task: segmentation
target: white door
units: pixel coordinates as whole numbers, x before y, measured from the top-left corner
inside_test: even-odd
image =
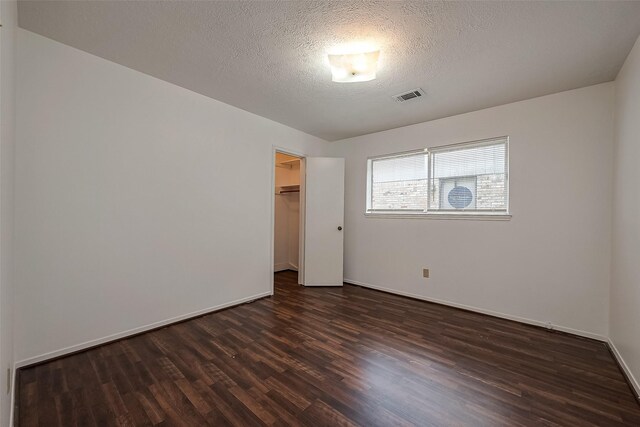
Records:
[[[305,225],[304,248],[304,270],[303,285],[308,286],[343,286],[343,231],[344,209],[344,158],[320,158],[306,157],[305,162],[305,206],[304,221]]]

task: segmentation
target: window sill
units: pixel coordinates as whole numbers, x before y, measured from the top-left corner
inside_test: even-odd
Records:
[[[475,220],[498,221],[510,221],[513,215],[505,213],[415,213],[367,212],[364,215],[369,218],[384,218],[407,219],[425,219],[448,220]]]

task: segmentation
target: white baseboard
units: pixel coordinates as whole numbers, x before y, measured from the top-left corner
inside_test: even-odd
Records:
[[[233,306],[248,302],[271,295],[271,291],[268,291],[226,303],[171,318],[110,335],[105,337],[88,341],[25,359],[16,362],[14,371],[22,367],[48,360],[113,341],[124,338],[174,323],[178,322]]]
[[[340,284],[304,284],[305,287],[341,287],[344,285]]]
[[[277,272],[289,270],[296,271],[298,271],[298,267],[296,266],[292,263],[287,262],[285,263],[278,263],[274,264],[274,273]]]
[[[525,318],[503,313],[457,303],[449,301],[432,298],[375,285],[365,283],[345,278],[343,282],[373,289],[384,291],[390,293],[422,300],[452,307],[462,309],[505,319],[542,327],[547,329],[560,331],[605,342],[609,339],[602,335],[575,329],[558,325],[554,325],[550,328],[546,322],[532,319]]]
[[[286,262],[284,263],[278,263],[274,264],[274,272],[278,272],[283,271],[290,269],[290,264]]]
[[[611,339],[609,338],[607,341],[612,352],[617,362],[624,372],[637,398],[640,399],[640,384],[633,374],[620,353]]]

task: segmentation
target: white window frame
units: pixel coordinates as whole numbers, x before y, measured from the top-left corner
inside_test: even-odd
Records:
[[[509,164],[509,136],[502,136],[493,138],[458,143],[432,147],[423,149],[369,157],[367,159],[367,172],[365,216],[375,218],[412,218],[437,219],[510,220],[512,216],[510,212],[510,187]],[[472,148],[493,145],[504,140],[505,146],[505,186],[506,210],[487,210],[433,211],[429,209],[431,204],[432,160],[434,154],[466,148]],[[428,175],[429,187],[425,209],[421,210],[371,210],[371,204],[373,181],[372,167],[373,161],[415,155],[424,153],[428,154]]]

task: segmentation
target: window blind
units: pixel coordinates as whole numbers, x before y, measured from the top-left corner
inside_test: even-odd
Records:
[[[442,213],[499,214],[508,213],[508,136],[494,139],[479,141],[440,147],[370,159],[368,161],[367,212],[378,212],[432,214]]]
[[[507,212],[507,142],[505,138],[486,142],[465,144],[458,146],[431,150],[431,169],[428,211],[468,211]]]
[[[427,205],[428,183],[428,154],[423,151],[417,153],[413,153],[384,158],[370,160],[370,210],[395,211],[424,211]]]

